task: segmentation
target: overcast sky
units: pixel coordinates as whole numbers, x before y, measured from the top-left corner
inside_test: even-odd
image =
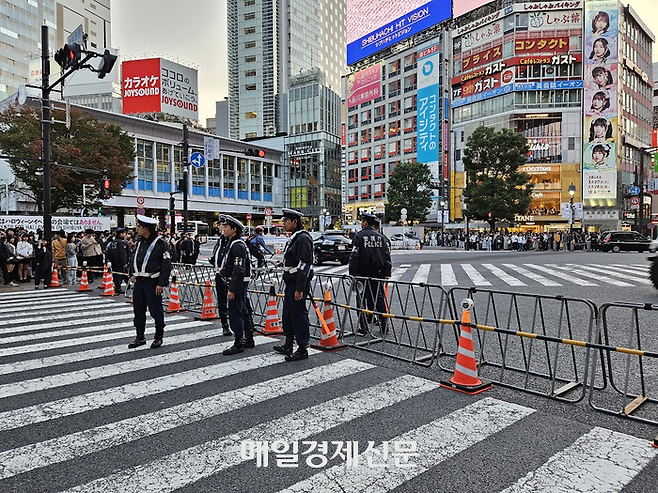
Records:
[[[226,32],[226,0],[111,0],[112,22],[112,45],[120,49],[123,59],[130,59],[160,56],[198,69],[200,106],[199,115],[202,124],[206,118],[215,117],[215,102],[220,101],[228,94]],[[657,0],[630,0],[630,3],[654,34],[658,36],[658,17],[655,13]],[[458,15],[486,2],[488,0],[454,0],[454,13]],[[654,61],[658,61],[658,45],[654,45]]]

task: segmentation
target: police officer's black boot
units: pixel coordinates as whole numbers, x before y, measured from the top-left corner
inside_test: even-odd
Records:
[[[142,337],[136,337],[136,339],[131,343],[128,346],[129,349],[137,348],[138,347],[146,344],[146,340],[144,336],[140,336]]]
[[[232,355],[236,354],[241,353],[244,351],[241,338],[236,337],[235,340],[234,345],[230,348],[224,350],[222,354],[225,355]]]
[[[282,345],[273,347],[274,351],[281,354],[288,356],[292,354],[294,339],[294,335],[286,336],[285,343]]]
[[[308,354],[306,345],[303,345],[298,347],[297,351],[285,357],[285,361],[289,362],[303,360],[308,359]]]
[[[222,318],[221,323],[223,330],[223,336],[232,336],[233,334],[229,327],[229,323],[227,319],[223,319]]]
[[[255,342],[253,338],[253,332],[251,331],[246,331],[245,329],[245,336],[242,340],[242,344],[244,348],[254,348],[255,346]]]

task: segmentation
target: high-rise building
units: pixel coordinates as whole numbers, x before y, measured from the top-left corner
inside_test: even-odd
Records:
[[[45,23],[49,28],[49,47],[54,50],[63,45],[69,35],[81,24],[88,35],[87,46],[90,50],[100,50],[111,45],[110,32],[110,0],[20,0],[8,0],[0,3],[0,17],[2,21],[0,28],[0,100],[15,93],[19,86],[41,78],[41,26]]]

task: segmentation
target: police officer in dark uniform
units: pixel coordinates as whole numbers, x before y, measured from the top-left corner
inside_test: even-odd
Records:
[[[253,337],[253,329],[247,301],[247,288],[250,278],[250,263],[247,245],[241,238],[241,234],[244,227],[239,221],[231,216],[225,215],[224,233],[228,239],[227,253],[222,262],[219,273],[227,287],[228,313],[230,324],[235,336],[234,346],[223,351],[223,355],[231,355],[243,352],[244,348],[253,348],[255,345]]]
[[[392,266],[390,252],[386,244],[385,237],[373,228],[377,219],[373,214],[364,213],[361,218],[362,229],[355,235],[352,245],[352,251],[349,263],[349,275],[367,278],[364,282],[364,290],[362,296],[357,298],[359,308],[373,309],[376,300],[376,311],[386,313],[386,303],[383,284],[381,279],[388,279],[391,275]],[[365,313],[360,313],[358,334],[366,335],[368,330],[368,319]],[[380,316],[382,333],[386,333],[386,317]]]
[[[310,234],[303,229],[302,221],[303,213],[284,207],[282,220],[286,231],[292,234],[284,250],[284,258],[283,262],[285,289],[282,318],[282,327],[285,337],[284,345],[274,347],[275,352],[286,355],[285,361],[296,361],[308,358],[307,348],[310,338],[308,310],[306,301],[309,291],[312,274],[311,268],[313,256],[313,244]],[[296,338],[298,349],[293,353],[293,343]]]
[[[145,331],[147,305],[155,324],[155,336],[150,348],[159,348],[162,344],[165,324],[162,297],[163,289],[168,285],[171,269],[171,260],[166,242],[156,234],[157,220],[141,215],[137,215],[137,233],[139,239],[130,269],[131,279],[134,286],[133,294],[134,323],[136,330],[136,339],[127,346],[132,349],[146,344]]]
[[[227,253],[227,249],[229,240],[224,233],[225,225],[224,223],[225,219],[225,215],[220,215],[218,224],[219,232],[219,237],[214,247],[209,261],[216,271],[215,279],[215,283],[217,295],[218,309],[224,336],[232,336],[233,334],[229,327],[228,305],[227,294],[228,290],[226,284],[221,277],[219,273],[223,260]]]
[[[125,241],[125,235],[126,233],[124,228],[120,228],[115,231],[115,240],[109,243],[106,249],[106,260],[111,262],[115,291],[119,294],[123,294],[123,290],[121,288],[122,283],[124,282],[128,285],[128,279],[126,275],[128,273],[129,249],[128,245]]]

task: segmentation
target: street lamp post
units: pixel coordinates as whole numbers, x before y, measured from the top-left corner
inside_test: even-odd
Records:
[[[444,232],[445,211],[445,208],[446,202],[443,200],[440,201],[441,211],[440,209],[441,217],[441,231],[440,242],[439,246],[443,246]]]
[[[576,190],[576,186],[572,183],[568,186],[568,190],[570,197],[569,201],[570,213],[570,217],[569,224],[570,222],[570,227],[569,231],[570,241],[572,241],[573,230],[574,216],[574,207],[573,203]]]

